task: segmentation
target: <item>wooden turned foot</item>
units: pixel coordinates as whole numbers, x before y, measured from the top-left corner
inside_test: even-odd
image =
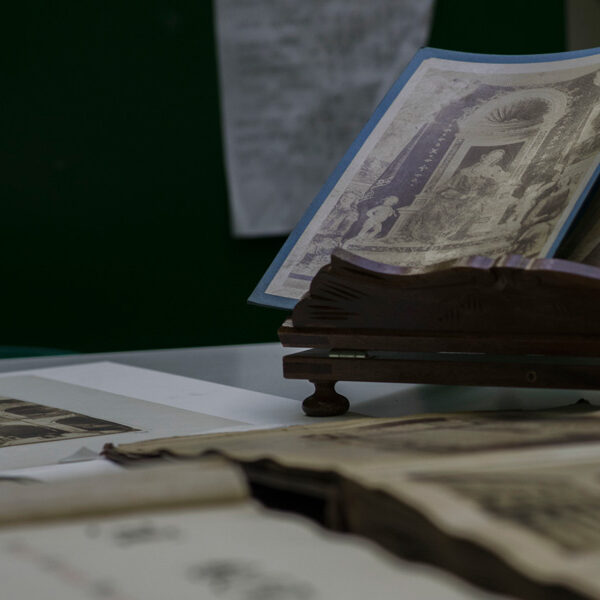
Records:
[[[347,412],[349,408],[349,402],[347,398],[335,391],[335,381],[311,381],[315,387],[315,392],[304,400],[302,406],[303,410],[307,416],[316,416],[320,417],[341,415]]]

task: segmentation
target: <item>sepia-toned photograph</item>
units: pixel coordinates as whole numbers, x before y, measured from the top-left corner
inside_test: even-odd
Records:
[[[318,270],[325,265],[336,247],[376,261],[399,266],[420,267],[470,255],[482,255],[494,258],[510,253],[534,257],[552,254],[583,199],[583,193],[600,161],[600,58],[594,57],[544,63],[504,64],[470,63],[430,58],[423,61],[391,103],[311,219],[307,223],[266,288],[265,294],[298,300]]]
[[[85,437],[136,431],[136,429],[125,425],[54,407],[6,397],[0,397],[0,447]]]

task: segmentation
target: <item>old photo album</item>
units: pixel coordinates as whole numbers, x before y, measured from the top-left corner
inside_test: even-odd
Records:
[[[384,264],[418,268],[476,254],[494,258],[507,254],[540,257],[556,256],[568,232],[576,225],[582,232],[575,245],[571,238],[568,258],[593,264],[600,233],[590,217],[600,161],[600,49],[532,56],[477,55],[427,48],[420,50],[381,103],[298,224],[249,299],[253,303],[291,309],[305,292],[317,271],[328,263],[332,252],[336,247]]]

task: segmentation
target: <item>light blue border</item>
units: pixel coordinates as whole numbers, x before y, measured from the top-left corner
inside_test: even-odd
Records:
[[[506,64],[548,62],[567,60],[600,54],[600,48],[573,51],[569,52],[527,55],[504,55],[467,53],[426,47],[419,50],[382,100],[369,120],[336,167],[282,247],[249,298],[248,303],[290,310],[296,305],[297,300],[265,293],[268,286],[321,205],[326,199],[361,147],[407,82],[424,60],[433,58],[480,63],[502,63]],[[600,164],[577,200],[572,211],[558,234],[556,239],[546,256],[550,257],[554,254],[595,183],[600,173]]]

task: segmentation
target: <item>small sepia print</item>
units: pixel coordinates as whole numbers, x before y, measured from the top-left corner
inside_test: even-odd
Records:
[[[82,414],[54,407],[6,397],[0,397],[0,447],[11,446],[66,439],[128,432],[136,430],[131,427]]]

